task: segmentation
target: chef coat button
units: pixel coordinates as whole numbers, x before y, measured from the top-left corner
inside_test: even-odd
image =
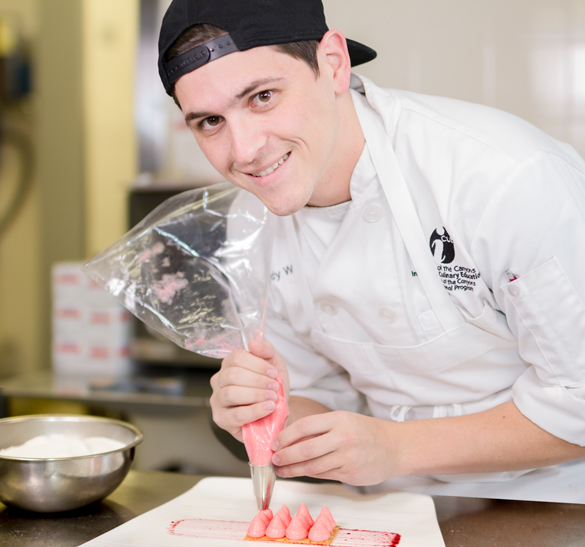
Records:
[[[515,285],[513,285],[508,288],[508,290],[509,294],[514,297],[520,297],[522,294],[522,289],[519,287]]]
[[[396,321],[396,316],[394,312],[388,308],[381,308],[379,311],[379,315],[381,319],[388,323],[392,323]]]
[[[382,212],[381,208],[375,205],[370,205],[364,209],[363,216],[364,219],[369,222],[374,223],[380,220],[381,216],[382,216]]]
[[[330,316],[333,316],[337,314],[337,309],[334,305],[327,302],[322,302],[320,305],[321,310],[326,314]]]

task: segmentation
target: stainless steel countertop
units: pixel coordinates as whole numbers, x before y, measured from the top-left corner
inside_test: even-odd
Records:
[[[531,547],[538,546],[575,547],[585,545],[585,505],[493,500],[442,496],[435,496],[434,500],[440,525],[447,547]],[[171,500],[194,486],[204,476],[156,472],[131,471],[122,485],[104,501],[79,510],[63,514],[43,515],[23,512],[0,505],[0,545],[7,547],[76,547],[151,509]]]
[[[198,369],[176,371],[178,369],[168,368],[164,370],[157,369],[150,373],[135,374],[127,378],[105,378],[81,376],[59,376],[50,371],[41,371],[0,381],[0,397],[11,398],[51,399],[65,401],[73,401],[119,408],[145,406],[151,408],[155,407],[194,408],[208,406],[211,393],[209,380],[214,371]],[[144,388],[141,384],[165,377],[173,379],[181,386],[179,392],[175,393],[171,390]],[[99,386],[103,382],[115,384],[119,381],[120,387],[108,389]]]

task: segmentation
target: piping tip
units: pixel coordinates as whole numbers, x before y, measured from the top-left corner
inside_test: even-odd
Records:
[[[253,484],[254,492],[259,510],[264,510],[269,508],[274,486],[276,479],[276,475],[272,463],[265,465],[250,465],[251,476]]]

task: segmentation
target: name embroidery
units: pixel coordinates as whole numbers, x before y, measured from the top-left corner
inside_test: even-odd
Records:
[[[271,273],[271,280],[274,281],[280,281],[281,277],[281,271],[284,272],[285,276],[288,276],[289,274],[293,275],[293,268],[292,264],[282,267],[281,269]]]

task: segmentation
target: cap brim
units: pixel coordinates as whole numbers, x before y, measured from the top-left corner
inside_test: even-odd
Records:
[[[377,52],[373,49],[365,45],[350,39],[346,39],[352,67],[363,64],[372,60],[376,58]]]

